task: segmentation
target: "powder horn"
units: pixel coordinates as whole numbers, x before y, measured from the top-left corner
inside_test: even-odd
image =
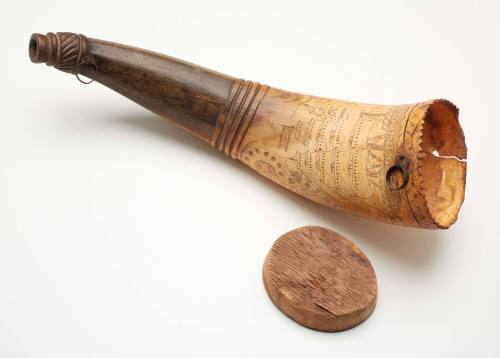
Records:
[[[164,55],[115,43],[88,38],[80,34],[62,32],[31,35],[28,54],[33,63],[45,63],[59,70],[99,82],[155,113],[169,119],[232,158],[237,159],[277,184],[318,203],[357,215],[390,223],[423,228],[447,228],[455,222],[464,199],[467,151],[463,132],[458,121],[458,110],[451,102],[441,99],[406,105],[386,105],[366,104],[298,94],[235,78]]]

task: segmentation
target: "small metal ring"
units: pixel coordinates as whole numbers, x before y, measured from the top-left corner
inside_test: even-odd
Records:
[[[88,57],[84,57],[77,65],[76,68],[75,75],[78,81],[84,84],[89,84],[93,82],[95,80],[91,79],[90,81],[85,81],[83,80],[79,77],[80,73],[80,68],[82,65],[89,64],[94,66],[96,72],[98,72],[98,68],[95,62],[93,61],[87,56]]]
[[[84,84],[89,84],[93,82],[94,80],[91,79],[90,81],[86,81],[82,80],[79,76],[79,73],[76,73],[75,75],[78,81]]]

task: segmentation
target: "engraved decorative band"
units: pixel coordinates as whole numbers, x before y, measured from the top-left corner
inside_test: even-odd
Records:
[[[211,144],[219,150],[235,159],[239,151],[239,147],[260,103],[267,92],[269,87],[255,82],[241,80],[237,80],[232,88],[230,96],[229,103],[219,116],[216,128],[211,139]]]
[[[48,41],[50,42],[49,51],[49,56],[47,64],[65,72],[74,73],[78,73],[78,67],[85,56],[87,56],[87,40],[85,36],[79,34],[60,32],[56,33],[48,33]]]

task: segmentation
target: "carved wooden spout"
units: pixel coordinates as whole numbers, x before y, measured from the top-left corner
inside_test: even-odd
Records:
[[[463,132],[458,121],[458,110],[450,101],[434,100],[415,104],[394,106],[357,103],[298,94],[231,77],[167,56],[119,44],[89,38],[73,33],[49,33],[45,35],[32,34],[29,45],[30,59],[35,63],[44,63],[66,72],[87,77],[107,86],[157,114],[169,119],[233,158],[238,159],[264,176],[290,190],[319,203],[355,214],[390,223],[427,228],[447,228],[455,222],[464,197],[466,170],[466,149]]]

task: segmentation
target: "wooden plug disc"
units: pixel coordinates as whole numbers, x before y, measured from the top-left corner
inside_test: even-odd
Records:
[[[368,318],[375,308],[377,293],[377,282],[374,270],[365,254],[353,243],[335,232],[321,227],[307,226],[290,231],[277,239],[266,258],[263,269],[263,278],[265,287],[269,296],[278,309],[301,325],[321,331],[332,332],[345,330],[354,327]]]

